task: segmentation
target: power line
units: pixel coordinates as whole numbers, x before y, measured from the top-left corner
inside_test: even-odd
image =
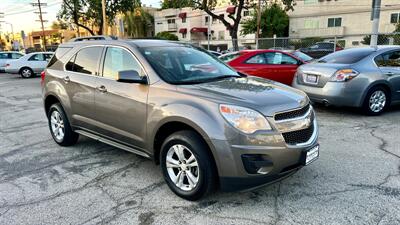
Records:
[[[37,9],[28,9],[26,10],[14,12],[9,12],[4,14],[4,16],[8,16],[21,14],[35,11]],[[55,2],[47,4],[48,5],[42,8],[46,8],[54,6],[63,3],[60,1],[56,1],[58,2]]]

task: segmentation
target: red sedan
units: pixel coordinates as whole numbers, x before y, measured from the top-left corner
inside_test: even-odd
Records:
[[[265,78],[283,83],[287,85],[291,85],[293,78],[298,66],[312,60],[312,58],[305,54],[299,51],[292,51],[266,50],[243,50],[238,52],[230,53],[220,56],[219,58],[227,63],[238,71],[250,75],[257,76]]]

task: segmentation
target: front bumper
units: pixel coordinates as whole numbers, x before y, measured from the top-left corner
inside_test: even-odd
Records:
[[[318,126],[314,117],[314,132],[311,138],[306,143],[297,145],[290,145],[286,143],[283,137],[279,132],[275,132],[260,134],[245,138],[237,138],[230,140],[212,140],[213,146],[218,154],[216,158],[217,165],[220,178],[220,187],[222,191],[234,191],[250,189],[272,183],[276,181],[292,175],[304,165],[306,151],[318,145]],[[249,166],[246,162],[250,157],[252,161]]]
[[[311,101],[318,103],[322,103],[330,105],[341,106],[360,107],[362,102],[362,92],[358,88],[348,87],[348,83],[336,82],[328,82],[322,87],[315,87],[297,83],[297,79],[294,79],[292,86],[297,89],[299,89],[303,91],[307,94]]]

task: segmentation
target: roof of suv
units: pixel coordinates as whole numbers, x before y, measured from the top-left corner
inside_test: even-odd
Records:
[[[60,47],[73,47],[79,45],[91,45],[112,44],[123,43],[133,45],[136,47],[153,47],[164,46],[162,47],[169,46],[182,46],[187,44],[187,43],[175,41],[162,40],[156,39],[119,39],[117,40],[92,40],[73,42],[67,42],[60,45]]]

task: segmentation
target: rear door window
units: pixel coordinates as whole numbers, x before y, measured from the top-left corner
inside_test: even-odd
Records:
[[[19,53],[12,53],[11,56],[12,59],[18,59],[22,57],[23,55]]]
[[[66,68],[67,70],[80,73],[94,75],[96,74],[99,62],[100,57],[103,49],[102,47],[88,47],[82,49],[67,63]]]
[[[376,57],[375,60],[375,61],[379,68],[380,67],[400,67],[400,51],[395,51],[393,52],[385,53]]]
[[[35,54],[31,56],[28,60],[29,61],[44,61],[44,55],[42,54]]]

